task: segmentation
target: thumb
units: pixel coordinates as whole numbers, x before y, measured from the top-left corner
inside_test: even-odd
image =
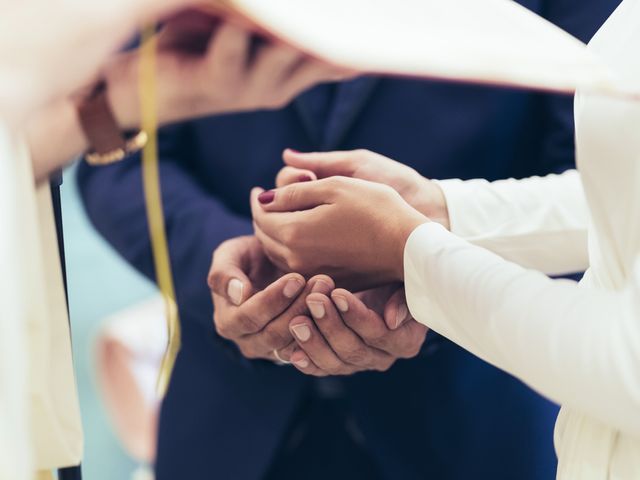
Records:
[[[325,178],[333,176],[339,176],[352,177],[358,165],[358,151],[345,151],[325,152],[303,153],[290,149],[286,149],[283,154],[283,158],[286,165],[299,169],[312,171],[316,174],[317,178]]]
[[[253,285],[247,274],[250,267],[250,250],[242,245],[237,238],[224,243],[219,246],[214,253],[211,267],[208,276],[207,282],[212,293],[223,297],[236,306],[240,305],[253,295]],[[246,237],[246,241],[250,241],[250,237]]]
[[[397,330],[408,320],[412,318],[407,305],[404,288],[401,288],[393,294],[386,303],[384,310],[384,316],[385,322],[390,330]]]
[[[286,166],[280,170],[276,178],[276,187],[280,188],[284,186],[296,183],[311,181],[316,180],[317,178],[314,172],[310,170],[301,169],[289,166]]]

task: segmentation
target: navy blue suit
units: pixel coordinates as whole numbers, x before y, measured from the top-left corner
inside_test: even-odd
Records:
[[[404,79],[362,78],[336,87],[330,108],[323,112],[318,98],[331,98],[324,87],[301,96],[283,110],[222,116],[183,123],[163,130],[160,141],[163,195],[170,248],[183,328],[183,345],[161,416],[157,471],[159,480],[214,478],[224,480],[256,480],[265,477],[288,447],[296,426],[316,397],[338,398],[351,435],[379,479],[552,479],[555,469],[552,434],[557,408],[516,381],[448,342],[428,340],[419,358],[399,362],[387,373],[364,373],[326,383],[297,373],[295,369],[242,359],[234,347],[216,337],[212,323],[212,307],[206,279],[213,249],[224,240],[252,232],[248,196],[252,186],[272,187],[285,146],[303,151],[366,148],[394,158],[433,178],[517,177],[561,171],[574,165],[572,98],[544,94]],[[125,259],[150,278],[154,276],[143,204],[139,158],[135,158],[98,170],[82,164],[78,179],[88,213],[97,228]],[[521,2],[586,41],[617,5],[618,0],[526,0]],[[306,427],[319,445],[315,464],[305,464],[309,470],[321,468],[325,451],[339,435],[320,421],[326,428]],[[323,410],[314,407],[314,416],[322,420]],[[357,474],[343,474],[332,478],[357,478]],[[311,478],[302,469],[296,478]]]

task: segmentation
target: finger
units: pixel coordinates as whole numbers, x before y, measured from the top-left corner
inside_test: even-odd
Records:
[[[240,305],[249,297],[253,294],[253,286],[251,281],[245,273],[249,268],[248,262],[250,262],[250,250],[245,242],[240,242],[238,238],[222,243],[213,253],[212,263],[207,280],[210,289],[216,294],[225,298],[235,305]],[[247,238],[247,242],[252,241]]]
[[[300,316],[293,319],[290,324],[290,329],[299,346],[309,357],[317,367],[332,375],[340,375],[346,368],[345,363],[340,360],[327,343],[312,320],[304,316]]]
[[[254,222],[254,233],[257,239],[259,240],[266,255],[273,264],[279,269],[283,271],[288,271],[289,269],[287,261],[286,262],[287,251],[286,247],[276,240],[265,234],[263,230]]]
[[[249,67],[249,79],[248,88],[258,92],[262,92],[267,88],[274,90],[282,83],[303,59],[303,54],[295,49],[285,45],[272,43],[266,46],[259,51],[253,65]]]
[[[413,319],[409,311],[406,300],[404,288],[401,288],[390,297],[387,302],[384,309],[384,316],[385,322],[389,329],[396,330],[401,327],[402,323]]]
[[[388,355],[376,349],[370,347],[344,323],[332,300],[326,295],[315,293],[308,296],[306,300],[310,312],[319,330],[328,344],[338,357],[345,363],[362,368],[374,368],[378,365],[386,364]]]
[[[311,171],[287,166],[281,169],[276,178],[276,187],[280,188],[291,184],[316,180],[317,178],[315,174]]]
[[[175,49],[190,52],[199,53],[203,53],[208,46],[216,27],[221,23],[219,19],[211,15],[195,10],[187,10],[180,12],[166,21],[158,35],[158,45],[160,49]]]
[[[380,316],[369,308],[353,294],[343,289],[337,289],[332,294],[333,302],[340,311],[343,319],[348,326],[363,339],[366,344],[383,351],[396,358],[411,358],[418,354],[425,339],[427,328],[413,320],[407,321],[397,330],[390,330]]]
[[[249,52],[251,35],[250,32],[230,22],[225,22],[217,31],[210,41],[207,55],[211,63],[213,71],[227,73],[227,78],[236,79],[245,71],[247,58]]]
[[[362,301],[349,291],[342,289],[338,289],[332,292],[331,297],[334,304],[339,311],[344,322],[369,345],[379,347],[379,341],[387,336],[390,332],[386,326],[383,319],[372,310],[367,307]]]
[[[282,350],[285,356],[287,352],[284,350],[294,340],[290,333],[289,326],[290,322],[295,318],[307,314],[307,305],[305,301],[306,297],[315,292],[317,293],[328,294],[335,288],[335,284],[331,278],[325,275],[319,275],[309,280],[304,290],[289,307],[280,314],[273,317],[271,321],[259,332],[252,336],[252,341],[261,346],[263,351],[271,351],[275,349]]]
[[[338,186],[335,179],[325,179],[320,181],[291,184],[278,189],[266,191],[258,194],[256,200],[263,211],[270,212],[293,212],[307,210],[326,204],[330,203],[334,197]]]
[[[297,348],[294,352],[291,357],[291,363],[301,372],[308,375],[319,377],[325,377],[329,375],[315,365],[304,351]]]
[[[281,82],[280,96],[283,98],[292,98],[298,95],[302,92],[319,83],[340,81],[355,76],[355,72],[349,71],[342,68],[333,66],[317,60],[307,58],[299,63],[295,69],[291,69],[289,77],[285,79]]]
[[[305,280],[301,275],[293,273],[284,276],[248,299],[230,315],[221,319],[221,326],[228,334],[240,336],[254,334],[264,329],[272,319],[276,318],[292,304],[302,291],[305,285]]]
[[[308,170],[314,172],[318,178],[325,178],[333,176],[341,176],[352,177],[359,163],[359,151],[344,151],[304,153],[289,149],[283,153],[283,158],[286,165],[302,170]]]

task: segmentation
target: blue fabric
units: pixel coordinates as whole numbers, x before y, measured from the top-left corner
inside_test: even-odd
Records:
[[[249,480],[262,478],[274,461],[303,399],[317,383],[289,368],[241,359],[235,347],[215,336],[210,295],[205,281],[213,249],[226,239],[252,232],[248,199],[251,186],[272,187],[285,146],[301,150],[367,148],[403,162],[431,178],[506,178],[558,172],[574,165],[572,98],[553,95],[407,79],[364,78],[339,86],[325,125],[316,125],[317,118],[303,96],[282,110],[213,117],[184,123],[163,130],[160,144],[164,207],[185,340],[161,415],[157,471],[159,480],[207,478]],[[551,436],[558,408],[534,394],[521,383],[445,341],[434,344],[430,341],[417,359],[398,362],[387,374],[367,373],[338,380],[346,401],[376,468],[384,479],[552,479],[556,468]],[[79,167],[79,184],[88,213],[98,229],[122,256],[147,276],[154,277],[142,196],[139,157],[105,168]],[[523,0],[524,4],[586,41],[617,5],[617,0]]]

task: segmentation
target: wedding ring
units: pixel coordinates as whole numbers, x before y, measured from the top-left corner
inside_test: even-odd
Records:
[[[274,355],[277,360],[276,364],[277,363],[281,365],[287,365],[292,363],[287,361],[286,361],[281,358],[279,354],[277,349],[274,349],[273,352]]]

